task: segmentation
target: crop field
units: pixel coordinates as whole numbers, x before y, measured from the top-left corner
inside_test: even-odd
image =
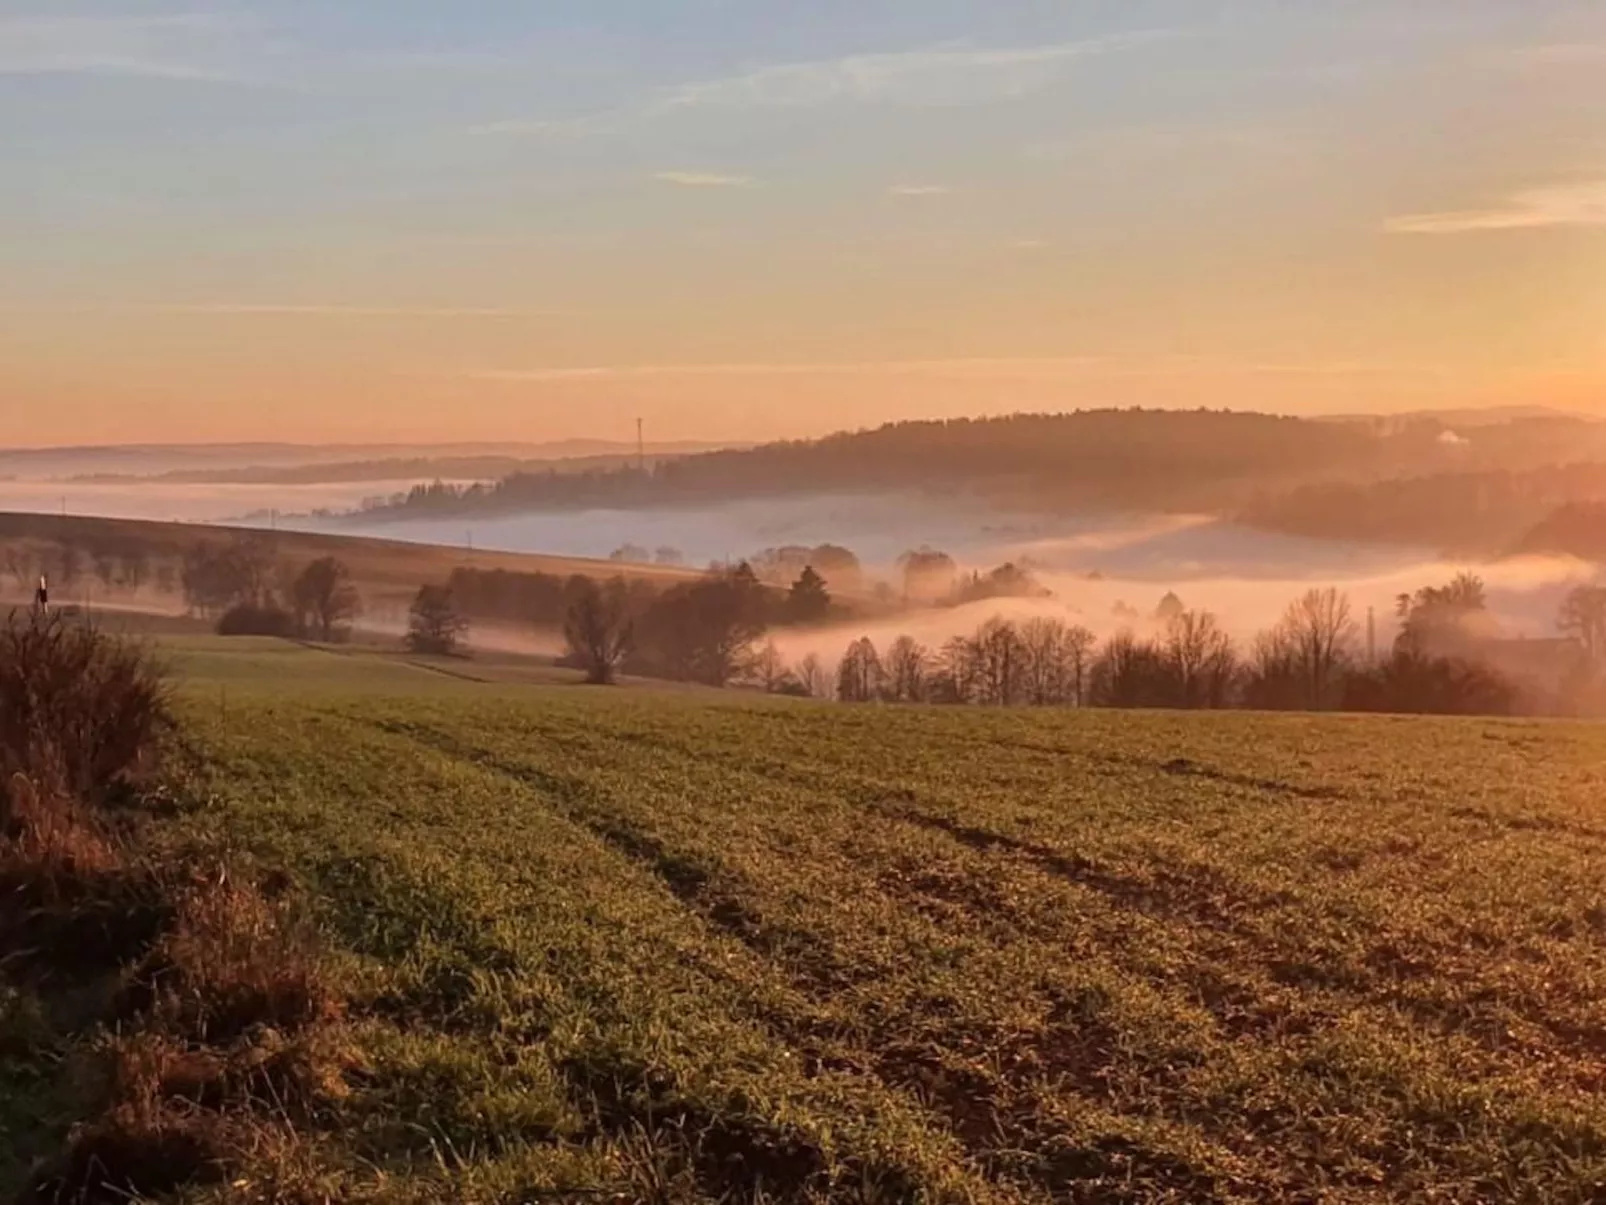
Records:
[[[346,1036],[362,1057],[312,1141],[337,1183],[391,1200],[924,1201],[1592,1201],[1606,1192],[1606,729],[1495,721],[858,709],[514,680],[468,681],[396,661],[199,644],[180,657],[189,741],[203,757],[206,805],[189,819],[292,873],[354,984]]]

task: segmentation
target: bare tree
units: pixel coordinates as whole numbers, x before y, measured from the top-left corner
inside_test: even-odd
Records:
[[[1283,639],[1296,658],[1305,684],[1305,705],[1313,710],[1336,705],[1340,672],[1352,655],[1358,633],[1348,595],[1330,587],[1323,589],[1311,589],[1290,605],[1282,621]]]
[[[1026,621],[1019,629],[1020,648],[1023,655],[1023,672],[1025,701],[1039,707],[1058,705],[1066,702],[1071,694],[1069,680],[1068,627],[1062,620],[1039,617]]]
[[[616,680],[619,667],[630,653],[634,642],[634,626],[630,614],[628,585],[618,578],[601,587],[592,579],[586,578],[576,588],[565,618],[564,633],[570,656],[586,673],[588,682],[598,685],[610,685]]]
[[[839,666],[837,690],[838,698],[844,703],[865,703],[873,701],[879,697],[883,685],[884,671],[879,655],[873,643],[866,637],[854,642],[845,653]]]
[[[894,701],[913,703],[925,701],[927,694],[927,679],[931,658],[928,650],[913,638],[906,635],[898,638],[888,651],[886,662],[889,695]]]
[[[1251,649],[1244,676],[1244,701],[1246,706],[1260,710],[1295,710],[1305,707],[1309,680],[1293,633],[1286,618],[1271,629],[1258,634]]]
[[[944,702],[968,704],[976,700],[980,678],[980,657],[974,641],[963,637],[954,637],[943,646],[939,658],[942,686],[938,693]]]
[[[1580,586],[1569,592],[1562,605],[1558,618],[1558,629],[1577,641],[1590,665],[1596,664],[1606,652],[1606,586]]]
[[[308,564],[291,586],[291,597],[298,622],[303,628],[327,643],[335,640],[344,626],[360,613],[361,601],[346,564],[333,557],[326,557]]]
[[[1174,705],[1188,709],[1220,707],[1226,703],[1237,668],[1237,658],[1230,638],[1210,612],[1184,610],[1173,617],[1167,624],[1162,647],[1165,666],[1170,676]]]
[[[1014,705],[1021,700],[1025,673],[1026,657],[1019,631],[1014,624],[1001,618],[994,618],[983,625],[973,639],[978,665],[978,690],[980,703],[1006,707]]]
[[[779,647],[772,641],[768,641],[751,659],[749,670],[751,680],[768,694],[779,694],[792,678]]]
[[[1065,654],[1070,674],[1071,700],[1078,707],[1086,706],[1088,673],[1093,654],[1097,646],[1097,638],[1091,630],[1079,625],[1072,625],[1065,632]]]
[[[812,698],[822,698],[828,695],[830,686],[825,666],[818,655],[811,653],[804,657],[799,663],[796,670],[796,677],[802,689]]]

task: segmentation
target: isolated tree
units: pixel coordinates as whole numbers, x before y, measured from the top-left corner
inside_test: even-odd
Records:
[[[1590,665],[1597,664],[1606,652],[1606,586],[1587,585],[1574,588],[1564,599],[1557,621],[1559,630],[1577,641]]]
[[[610,685],[616,680],[619,668],[629,655],[634,645],[634,626],[630,613],[628,585],[618,577],[604,586],[586,577],[583,586],[576,588],[564,621],[564,634],[570,657],[585,671],[588,682],[597,685]]]
[[[661,566],[682,566],[685,562],[685,555],[678,549],[671,546],[660,546],[654,554],[654,562]]]
[[[647,564],[652,562],[652,554],[646,549],[640,546],[627,543],[610,554],[610,561],[635,564]]]
[[[468,632],[469,622],[458,613],[451,587],[440,585],[425,585],[417,592],[409,614],[408,646],[415,654],[448,655],[455,653]]]
[[[905,635],[899,637],[888,650],[885,665],[887,694],[893,701],[908,703],[925,702],[927,695],[927,678],[931,659],[929,651],[912,637]]]
[[[793,623],[804,624],[820,622],[829,615],[832,602],[825,578],[811,566],[805,566],[791,588],[787,598],[785,610],[788,619]]]
[[[874,701],[880,696],[884,679],[884,670],[878,653],[872,641],[867,636],[851,644],[840,662],[837,678],[837,696],[843,703],[866,703]]]
[[[291,598],[298,623],[307,631],[326,643],[335,641],[342,629],[360,614],[361,599],[352,581],[349,568],[337,558],[325,557],[308,564],[291,585]]]

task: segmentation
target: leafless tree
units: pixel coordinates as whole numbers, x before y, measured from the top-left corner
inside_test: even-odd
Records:
[[[1078,707],[1086,706],[1086,687],[1091,660],[1097,645],[1097,638],[1092,631],[1080,625],[1073,625],[1066,629],[1064,649],[1069,669],[1071,690],[1070,700]]]
[[[908,635],[898,638],[888,651],[886,662],[889,695],[894,701],[914,703],[925,701],[927,692],[927,678],[931,659],[928,649]]]
[[[845,653],[839,666],[837,692],[839,700],[846,703],[865,703],[873,701],[880,696],[884,678],[883,666],[873,643],[866,637],[854,642]]]
[[[1014,624],[1001,618],[993,618],[980,628],[973,640],[978,664],[978,687],[981,702],[999,706],[1012,706],[1020,700],[1025,679],[1026,658],[1019,631]]]
[[[1027,620],[1019,629],[1020,648],[1023,657],[1024,700],[1034,706],[1051,706],[1065,704],[1071,695],[1068,638],[1068,628],[1063,620],[1040,617]]]
[[[570,656],[586,673],[588,682],[598,685],[610,685],[616,680],[619,667],[633,648],[634,626],[630,616],[628,587],[622,579],[616,579],[603,586],[588,578],[577,587],[564,622],[564,633]]]
[[[818,655],[811,653],[804,657],[797,666],[795,673],[800,686],[810,698],[823,698],[829,694],[829,683],[825,666]]]
[[[980,659],[976,645],[972,640],[962,637],[954,637],[944,644],[939,657],[941,689],[938,693],[944,702],[968,704],[976,701],[980,676]]]
[[[1296,657],[1305,685],[1305,706],[1313,710],[1336,705],[1340,672],[1352,655],[1358,632],[1352,617],[1351,602],[1346,594],[1330,587],[1323,589],[1311,589],[1291,604],[1282,620],[1283,639]]]
[[[1174,705],[1189,709],[1220,707],[1226,704],[1237,668],[1237,658],[1230,638],[1210,612],[1183,610],[1168,622],[1162,644],[1164,662],[1171,679]]]
[[[786,662],[779,648],[773,641],[769,641],[753,656],[749,668],[749,676],[752,682],[769,694],[779,693],[791,677]]]
[[[1598,662],[1606,650],[1606,586],[1580,586],[1569,592],[1562,605],[1558,618],[1558,630],[1576,639],[1591,665]]]

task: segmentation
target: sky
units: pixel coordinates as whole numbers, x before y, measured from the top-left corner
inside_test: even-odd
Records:
[[[767,439],[910,418],[1101,406],[1226,406],[1313,414],[1521,403],[1606,412],[1606,3],[1590,0],[780,0],[0,0],[0,445],[247,440],[540,440],[575,436],[674,439]]]

